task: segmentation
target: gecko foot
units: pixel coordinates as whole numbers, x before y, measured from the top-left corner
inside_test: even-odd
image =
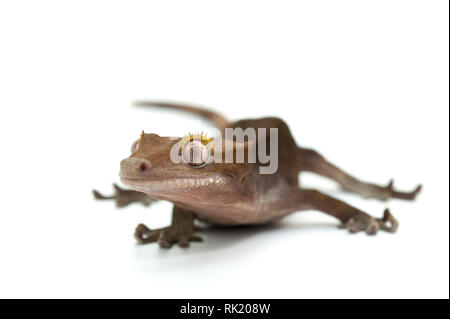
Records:
[[[380,230],[388,232],[395,232],[398,228],[399,223],[393,216],[387,208],[384,212],[384,216],[380,219],[374,218],[369,215],[363,214],[359,214],[352,217],[347,221],[341,224],[339,228],[344,228],[348,229],[350,233],[355,233],[361,231],[365,231],[369,235],[374,235]]]
[[[403,192],[397,191],[394,187],[394,182],[395,181],[391,180],[388,184],[384,189],[385,193],[385,199],[394,198],[396,198],[408,200],[414,200],[420,192],[422,189],[422,185],[418,185],[413,191],[409,192]]]
[[[401,192],[394,188],[394,181],[391,179],[387,186],[383,187],[377,186],[373,186],[378,189],[368,191],[371,193],[366,196],[369,197],[374,197],[380,200],[385,201],[394,198],[406,200],[414,200],[422,189],[422,185],[418,185],[413,191],[409,192]]]
[[[126,206],[134,202],[139,202],[145,206],[148,206],[155,201],[155,200],[150,197],[144,193],[139,192],[132,190],[126,190],[121,188],[116,184],[112,184],[115,190],[115,194],[111,196],[105,196],[100,193],[96,190],[93,190],[94,197],[98,200],[114,200],[117,207],[121,208]]]
[[[180,247],[185,248],[190,246],[190,242],[199,242],[203,241],[201,237],[193,234],[193,229],[190,227],[179,227],[182,225],[173,225],[169,227],[154,230],[150,230],[148,227],[143,224],[139,224],[136,228],[134,235],[139,244],[145,244],[150,243],[157,242],[161,248],[170,248],[176,243]]]
[[[407,200],[414,200],[421,191],[422,189],[422,185],[418,185],[413,191],[407,192],[398,191],[394,186],[393,179],[385,186],[381,186],[373,184],[361,183],[355,185],[345,186],[341,186],[344,191],[351,191],[359,194],[365,198],[372,198],[377,199],[382,201],[386,201],[393,198]]]

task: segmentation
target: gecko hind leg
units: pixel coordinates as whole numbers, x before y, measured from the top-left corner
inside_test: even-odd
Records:
[[[145,206],[151,205],[155,200],[146,194],[141,192],[139,192],[132,190],[127,190],[120,188],[117,184],[112,184],[115,190],[115,194],[111,196],[105,196],[101,194],[96,190],[93,190],[94,197],[98,200],[114,200],[118,208],[121,208],[127,206],[132,203],[139,202]]]
[[[172,222],[171,226],[163,228],[152,230],[143,224],[139,224],[136,228],[134,236],[139,244],[144,244],[157,242],[161,248],[171,248],[176,243],[180,247],[185,248],[189,246],[191,242],[197,242],[202,241],[202,238],[194,234],[195,229],[194,224],[194,213],[175,206],[174,206],[172,214]]]
[[[294,208],[302,210],[309,209],[317,210],[333,216],[340,220],[341,222],[340,228],[346,228],[349,232],[354,233],[361,231],[365,231],[369,235],[374,235],[380,230],[393,233],[398,229],[399,223],[392,215],[388,209],[385,210],[383,218],[375,218],[366,213],[339,200],[315,190],[299,189],[294,197],[298,204],[293,204]]]
[[[324,157],[314,150],[299,148],[299,153],[301,164],[301,170],[315,173],[334,180],[339,183],[344,190],[352,192],[366,198],[374,198],[380,200],[385,201],[391,198],[395,198],[407,200],[414,200],[422,188],[422,185],[418,185],[412,192],[402,192],[395,189],[391,180],[386,187],[361,181],[328,162]]]

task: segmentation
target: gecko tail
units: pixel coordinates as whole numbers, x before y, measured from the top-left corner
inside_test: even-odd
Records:
[[[146,106],[154,107],[158,107],[171,109],[178,110],[195,114],[200,116],[210,121],[218,128],[223,131],[225,127],[227,127],[229,123],[227,119],[220,114],[206,109],[201,107],[175,103],[171,103],[155,101],[137,101],[133,103],[136,106],[141,106],[148,107]]]

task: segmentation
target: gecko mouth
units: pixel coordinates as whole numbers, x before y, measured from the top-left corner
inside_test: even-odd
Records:
[[[203,189],[214,186],[219,187],[225,185],[227,182],[225,178],[217,176],[212,177],[192,178],[174,178],[158,179],[136,178],[121,177],[121,181],[126,185],[138,191],[147,193],[160,192],[172,191],[199,189]]]

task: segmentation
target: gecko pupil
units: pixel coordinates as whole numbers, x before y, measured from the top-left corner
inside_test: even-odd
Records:
[[[140,166],[140,169],[143,173],[143,171],[147,170],[147,165],[144,163],[143,162]]]
[[[200,141],[195,140],[190,142],[184,147],[182,152],[185,160],[189,165],[196,167],[200,167],[205,164],[209,156],[208,148]]]

